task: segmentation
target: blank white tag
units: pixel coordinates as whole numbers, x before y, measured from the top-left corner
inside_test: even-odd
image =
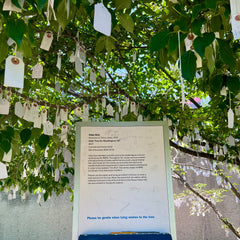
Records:
[[[37,103],[32,103],[31,108],[31,114],[32,122],[36,121],[34,120],[38,118],[39,112],[39,107]]]
[[[32,122],[31,108],[30,104],[26,104],[25,107],[26,105],[25,109],[23,119],[30,122],[31,120]]]
[[[15,115],[19,117],[20,118],[24,117],[23,116],[23,107],[21,103],[22,102],[16,102],[15,105]]]
[[[109,116],[113,116],[111,117],[115,116],[113,114],[113,108],[111,104],[108,104],[107,107],[107,115]]]
[[[68,119],[68,109],[61,109],[60,112],[60,119],[63,121],[67,121]]]
[[[60,173],[59,175],[59,169],[55,169],[55,181],[58,182],[59,178]]]
[[[64,160],[66,163],[71,162],[72,155],[70,151],[66,148],[63,149],[63,154]]]
[[[41,64],[37,63],[32,69],[32,78],[35,79],[41,79],[43,74],[43,66]]]
[[[104,78],[106,77],[106,73],[105,69],[103,65],[101,65],[100,74],[101,77]]]
[[[93,81],[91,82],[96,83],[96,77],[95,70],[92,68],[90,71],[90,81]]]
[[[76,57],[75,62],[75,69],[77,73],[81,76],[83,76],[83,70],[82,63],[79,57]]]
[[[8,46],[10,46],[16,42],[11,38],[10,37],[7,41]]]
[[[40,114],[39,113],[36,119],[35,117],[34,124],[34,128],[41,128],[42,119]]]
[[[4,115],[8,115],[9,113],[10,104],[9,101],[8,101],[5,99],[0,99],[0,114]]]
[[[8,175],[6,165],[1,162],[0,163],[0,179],[4,179],[8,177]]]
[[[228,128],[233,128],[234,126],[234,114],[231,108],[228,110]]]
[[[61,69],[61,56],[62,55],[58,54],[57,62],[56,66],[60,72]]]
[[[44,123],[43,126],[43,132],[45,135],[52,136],[53,134],[53,124],[49,121],[48,121]]]
[[[100,32],[108,36],[112,35],[111,34],[111,15],[107,8],[102,4],[104,3],[97,3],[99,4],[95,4],[94,9],[94,28],[95,30]]]
[[[133,56],[133,62],[135,62],[137,57],[137,54],[135,50],[134,49]]]
[[[16,7],[14,4],[13,5],[11,0],[5,0],[3,7],[3,11],[15,11],[20,12],[21,10],[21,8]],[[25,0],[20,0],[19,3],[21,7],[23,7],[24,1]]]
[[[41,120],[42,124],[46,122],[47,122],[47,110],[48,109],[44,108],[41,113]]]
[[[235,139],[231,136],[229,136],[226,140],[227,144],[230,146],[235,146]]]
[[[122,116],[124,116],[128,114],[128,104],[125,104],[123,107]]]
[[[68,126],[67,125],[63,125],[61,131],[61,141],[63,141],[67,140],[68,128]]]
[[[77,107],[74,111],[75,116],[77,117],[81,117],[82,114],[81,107]]]
[[[131,102],[130,109],[131,112],[135,112],[136,108],[136,103],[135,102]]]
[[[6,60],[5,70],[4,81],[4,85],[10,87],[23,88],[24,84],[24,64],[22,60],[22,59],[12,56],[8,56]]]
[[[40,47],[40,48],[44,50],[49,51],[50,48],[53,40],[53,33],[50,31],[46,31],[44,34]]]
[[[104,96],[102,99],[102,107],[105,108],[106,106],[106,98]]]
[[[227,94],[227,88],[225,86],[221,89],[220,93],[222,96],[226,96]]]
[[[140,114],[138,117],[138,121],[141,122],[143,121],[143,116]]]
[[[11,162],[12,156],[12,149],[10,149],[8,153],[4,153],[4,155],[2,161],[5,162]]]

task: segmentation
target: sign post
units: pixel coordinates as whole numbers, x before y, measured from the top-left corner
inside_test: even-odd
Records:
[[[77,127],[76,138],[76,148],[74,192],[73,229],[73,240],[77,240],[80,235],[97,234],[108,234],[112,232],[154,232],[171,234],[173,240],[176,240],[174,209],[169,148],[168,131],[167,122],[121,122],[119,123],[79,123]]]

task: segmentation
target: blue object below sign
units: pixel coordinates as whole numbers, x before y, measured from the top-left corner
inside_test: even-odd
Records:
[[[79,240],[172,240],[172,238],[170,234],[152,233],[134,233],[132,234],[97,234],[81,235],[79,236]]]

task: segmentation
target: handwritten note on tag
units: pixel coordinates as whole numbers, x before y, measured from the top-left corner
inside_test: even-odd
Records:
[[[94,9],[94,28],[95,30],[104,34],[108,36],[112,35],[111,34],[111,15],[107,8],[101,3],[97,3],[99,4],[95,4]]]
[[[35,79],[41,79],[43,75],[43,66],[41,64],[37,63],[32,69],[32,78]]]
[[[23,88],[24,84],[24,65],[23,60],[14,56],[8,56],[6,60],[5,70],[4,81],[4,85],[10,87]]]
[[[44,35],[41,43],[40,48],[44,50],[49,51],[50,48],[53,40],[53,33],[50,31],[46,31]]]

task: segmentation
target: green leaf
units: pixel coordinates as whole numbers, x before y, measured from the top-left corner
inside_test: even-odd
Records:
[[[5,60],[8,55],[8,49],[7,40],[7,36],[3,33],[1,33],[0,36],[0,54],[1,52],[0,57],[0,63]]]
[[[235,58],[234,58],[232,49],[229,44],[230,44],[230,41],[219,39],[217,39],[219,46],[219,48],[220,56],[223,62],[228,65],[232,68],[234,68],[236,64]]]
[[[207,64],[210,74],[213,73],[213,72],[215,68],[215,63],[214,54],[213,47],[209,46],[207,47],[206,47],[205,51],[205,55],[207,62]]]
[[[47,1],[48,0],[36,0],[37,6],[39,11],[41,12],[44,6]]]
[[[45,149],[47,146],[50,140],[50,137],[47,135],[42,134],[39,138],[39,145],[41,149]]]
[[[28,38],[24,37],[20,48],[19,51],[23,56],[24,57],[28,58],[32,57],[32,50],[31,45]]]
[[[132,18],[129,14],[119,14],[119,17],[118,15],[120,23],[122,26],[124,28],[129,32],[133,33],[134,27],[134,22]]]
[[[44,201],[47,201],[49,195],[50,194],[46,191],[43,196],[44,197]]]
[[[223,81],[223,76],[221,75],[217,75],[213,77],[210,81],[210,87],[213,93],[220,93],[221,89],[222,89]]]
[[[166,31],[162,32],[161,32],[152,37],[152,40],[151,38],[149,48],[151,53],[155,51],[157,51],[163,48],[168,44],[169,38],[171,33]]]
[[[197,35],[201,35],[201,31],[202,27],[206,22],[206,19],[202,17],[198,19],[195,19],[191,25],[191,29],[193,33]]]
[[[23,129],[20,134],[20,137],[23,144],[24,144],[30,139],[31,135],[31,130],[29,129]]]
[[[110,53],[114,48],[115,50],[115,41],[110,37],[106,37],[105,46],[108,53]]]
[[[18,49],[21,45],[23,38],[24,35],[27,29],[27,27],[25,23],[22,19],[12,20],[14,19],[9,19],[7,22],[6,31],[8,36],[14,40],[17,43],[18,47]]]
[[[1,141],[1,144],[0,144],[3,151],[7,153],[8,153],[11,148],[11,143],[9,141],[5,140]]]
[[[21,9],[22,8],[21,5],[20,5],[18,0],[11,0],[12,4]]]
[[[238,93],[240,90],[240,81],[238,77],[233,77],[229,76],[228,75],[227,80],[226,82],[227,86],[231,92]]]
[[[203,58],[205,50],[206,47],[212,43],[215,38],[215,37],[214,33],[204,33],[203,37],[198,37],[194,39],[193,46],[195,51]]]
[[[97,40],[95,50],[95,55],[96,55],[100,52],[104,50],[105,46],[106,37],[104,36],[102,36]]]
[[[217,1],[219,0],[205,0],[205,4],[207,8],[209,8],[215,10],[217,6]]]
[[[116,10],[129,9],[131,5],[132,0],[116,0]]]
[[[192,15],[193,19],[195,19],[200,11],[205,8],[205,5],[203,4],[198,4],[193,7],[193,11]]]
[[[14,135],[14,131],[13,127],[7,126],[6,129],[7,133],[9,138],[12,138]]]
[[[222,23],[221,16],[219,15],[215,16],[213,16],[211,20],[211,26],[212,32],[219,32],[221,28]]]
[[[186,52],[182,55],[181,61],[182,65],[182,77],[185,79],[189,81],[192,81],[195,76],[196,72],[196,59],[197,59],[193,51],[190,50]]]

